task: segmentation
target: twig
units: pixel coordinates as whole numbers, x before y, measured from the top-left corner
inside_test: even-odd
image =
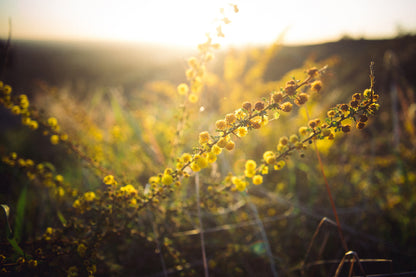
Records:
[[[200,234],[201,244],[201,248],[203,261],[204,271],[204,276],[207,277],[209,276],[207,261],[206,254],[205,245],[203,228],[202,221],[200,204],[199,189],[200,182],[199,181],[199,174],[197,173],[196,172],[195,177],[196,192],[197,202],[197,207],[199,223]]]

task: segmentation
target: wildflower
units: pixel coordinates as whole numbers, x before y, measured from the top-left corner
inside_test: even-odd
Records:
[[[227,144],[228,141],[227,141],[226,137],[221,137],[218,141],[216,145],[221,148],[224,148]]]
[[[230,140],[230,142],[229,140],[225,146],[226,149],[230,151],[234,149],[235,145],[235,144],[234,142]]]
[[[4,85],[3,90],[4,94],[8,95],[11,94],[12,90],[11,86],[7,85]]]
[[[177,87],[177,91],[179,95],[185,95],[189,92],[189,88],[187,84],[183,83],[179,84]]]
[[[353,108],[357,108],[359,104],[359,102],[355,100],[354,100],[350,102],[350,106]]]
[[[256,171],[254,170],[250,170],[246,169],[244,172],[244,175],[249,178],[251,178],[255,175]]]
[[[200,168],[204,168],[208,166],[208,163],[206,155],[195,155],[195,162]]]
[[[96,197],[95,193],[93,192],[86,192],[84,195],[84,197],[85,201],[89,202],[93,201]]]
[[[202,132],[199,135],[199,142],[201,145],[207,143],[209,141],[210,137],[209,133],[206,131]]]
[[[217,159],[217,155],[215,153],[211,152],[210,151],[207,155],[207,159],[208,163],[214,163]]]
[[[278,91],[280,92],[277,92],[272,95],[272,99],[274,103],[279,103],[283,100],[284,96],[282,92]]]
[[[228,125],[229,125],[233,124],[236,120],[236,115],[232,113],[230,113],[226,115],[225,120]]]
[[[190,166],[190,168],[193,170],[191,171],[197,172],[201,170],[201,168],[194,162],[192,162]]]
[[[239,178],[234,176],[233,176],[231,180],[233,184],[234,184],[236,189],[240,191],[244,191],[247,185],[248,184]]]
[[[331,110],[327,112],[327,116],[331,118],[335,116],[336,114],[334,110]]]
[[[325,137],[329,136],[331,133],[330,129],[326,129],[326,128],[322,130],[322,135]]]
[[[215,154],[216,155],[217,155],[221,154],[222,150],[223,149],[218,146],[218,145],[214,145],[211,150],[211,152]]]
[[[354,93],[352,96],[352,100],[354,100],[359,101],[361,98],[361,94],[359,93]]]
[[[52,135],[50,138],[51,143],[54,145],[58,144],[59,142],[59,136],[57,135]]]
[[[267,164],[273,164],[275,161],[275,156],[273,152],[271,151],[267,151],[263,154],[263,158]]]
[[[302,93],[298,94],[298,95],[294,101],[298,106],[300,106],[304,104],[308,101],[309,95],[305,93]]]
[[[195,76],[196,72],[191,68],[190,68],[186,70],[185,74],[188,80],[192,80]]]
[[[299,140],[298,136],[296,134],[292,134],[294,135],[291,135],[289,139],[290,143],[294,144],[298,142]]]
[[[34,130],[38,129],[38,122],[33,120],[31,120],[28,126],[29,126],[30,129]]]
[[[217,120],[215,124],[217,129],[219,130],[223,130],[226,129],[227,124],[225,120]]]
[[[263,175],[267,175],[269,171],[268,168],[269,170],[268,166],[264,166],[261,170],[261,174]]]
[[[198,96],[196,94],[192,93],[191,93],[188,98],[189,102],[194,103],[196,103],[198,100]]]
[[[77,266],[70,266],[72,267],[68,268],[67,273],[67,277],[73,277],[78,276],[78,270]]]
[[[49,118],[48,118],[47,122],[50,127],[54,127],[58,125],[58,122],[56,118],[55,117],[51,117]]]
[[[361,116],[359,121],[362,122],[366,122],[368,119],[368,117],[364,114],[362,115]]]
[[[28,261],[28,263],[29,267],[33,268],[37,267],[38,263],[37,260],[32,259]]]
[[[19,106],[16,105],[12,107],[11,112],[16,115],[19,115],[21,112],[21,110]]]
[[[311,127],[313,129],[319,126],[320,122],[320,119],[312,119],[314,120],[310,120],[308,123],[309,127]]]
[[[312,78],[315,77],[318,73],[318,69],[315,67],[313,67],[307,70],[307,75]]]
[[[365,127],[365,123],[360,121],[356,124],[356,127],[359,129],[363,129]]]
[[[235,115],[237,118],[241,120],[242,119],[246,117],[247,115],[244,111],[243,109],[238,109],[237,111],[236,109]]]
[[[181,157],[182,161],[185,163],[186,163],[190,162],[192,158],[191,154],[187,153],[183,153]]]
[[[286,103],[283,103],[280,107],[282,111],[286,112],[290,112],[292,109],[293,105],[289,102],[284,102]]]
[[[60,138],[62,142],[63,141],[67,141],[68,139],[68,135],[66,134],[61,134]]]
[[[352,131],[351,130],[351,126],[348,124],[344,125],[341,127],[341,130],[345,133]]]
[[[198,66],[198,62],[196,58],[195,57],[191,57],[188,59],[188,63],[191,67],[196,68]]]
[[[167,185],[169,185],[173,183],[173,179],[172,175],[168,174],[164,174],[161,179],[162,184]]]
[[[26,95],[23,94],[19,96],[20,106],[23,109],[27,109],[29,106],[29,101]]]
[[[312,92],[313,91],[320,93],[319,92],[321,91],[322,87],[322,82],[318,80],[316,81],[314,81],[311,85]]]
[[[341,103],[340,108],[343,112],[347,112],[349,108],[350,107],[346,104],[342,104]]]
[[[77,248],[77,251],[80,256],[83,257],[85,256],[87,250],[87,246],[85,244],[81,243],[80,243]]]
[[[279,170],[283,168],[286,164],[285,161],[281,160],[277,162],[274,167],[275,170]]]
[[[260,175],[255,175],[252,180],[254,185],[259,185],[263,183],[263,177]]]
[[[258,111],[260,111],[264,109],[264,103],[261,101],[259,101],[255,103],[255,109]]]
[[[252,108],[252,106],[250,102],[244,102],[242,105],[243,109],[245,109],[245,110],[250,112]]]
[[[137,190],[130,184],[127,184],[127,185],[120,188],[120,191],[124,193],[129,195],[133,195],[137,194]]]
[[[296,90],[297,88],[295,81],[291,80],[286,83],[286,87],[284,88],[284,92],[285,91],[287,95],[292,96],[296,94]]]
[[[279,143],[283,145],[287,145],[288,143],[288,138],[285,136],[284,136],[280,138]]]
[[[247,135],[248,132],[247,127],[242,127],[244,126],[237,128],[236,133],[237,136],[240,137],[245,137],[243,136]]]
[[[113,175],[108,175],[104,177],[103,182],[107,185],[112,185],[116,183],[116,181]]]
[[[248,170],[255,170],[257,166],[255,161],[253,160],[247,160],[245,164],[245,168]]]
[[[303,126],[298,129],[300,130],[298,130],[300,135],[302,136],[306,136],[308,133],[308,128],[304,126]]]

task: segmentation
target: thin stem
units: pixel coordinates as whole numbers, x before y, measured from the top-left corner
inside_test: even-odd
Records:
[[[332,208],[337,225],[337,227],[342,244],[345,251],[348,251],[348,247],[344,238],[337,211],[336,210],[335,203],[333,199],[330,187],[324,171],[323,163],[320,156],[318,148],[316,142],[316,140],[314,140],[314,145],[319,164],[320,170],[324,179],[325,184],[327,192]]]
[[[204,271],[204,276],[207,277],[209,276],[208,269],[206,254],[205,245],[203,228],[202,221],[200,204],[199,189],[200,182],[199,181],[199,174],[197,173],[196,172],[195,177],[196,193],[197,203],[197,207],[199,223],[200,234],[201,244],[202,257],[203,261]]]

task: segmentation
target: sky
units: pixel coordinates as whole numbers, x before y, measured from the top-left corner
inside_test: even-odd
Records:
[[[60,40],[112,40],[160,43],[187,46],[192,46],[205,41],[205,34],[209,32],[214,33],[221,17],[219,10],[223,7],[231,22],[223,27],[225,38],[219,43],[234,45],[253,45],[273,43],[284,31],[284,44],[306,44],[337,40],[346,35],[355,38],[386,38],[395,36],[399,30],[416,33],[416,0],[350,0],[346,1],[334,0],[219,0],[43,0],[0,0],[0,38],[6,39],[9,29],[9,19],[11,19],[12,35],[13,39]],[[234,13],[230,2],[237,4],[240,12]]]

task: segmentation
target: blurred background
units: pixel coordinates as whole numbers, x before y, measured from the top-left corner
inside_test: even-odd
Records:
[[[362,1],[298,0],[290,1],[242,0],[233,2],[240,11],[234,14],[228,1],[171,1],[153,0],[127,1],[91,0],[57,1],[1,0],[0,5],[0,50],[1,80],[13,87],[13,91],[27,94],[31,102],[45,115],[54,115],[77,142],[84,145],[87,154],[103,158],[103,166],[114,170],[126,179],[144,185],[149,177],[172,165],[172,154],[190,150],[192,145],[171,145],[178,117],[176,107],[181,103],[176,93],[176,85],[186,81],[187,58],[198,53],[196,46],[206,40],[205,32],[214,32],[226,14],[231,23],[223,25],[224,38],[212,38],[221,45],[208,69],[205,89],[197,104],[195,122],[189,124],[183,140],[197,142],[197,134],[204,130],[213,131],[213,122],[238,108],[244,100],[254,101],[281,87],[293,76],[300,80],[309,66],[329,66],[322,94],[311,99],[309,112],[317,117],[323,117],[330,106],[350,101],[351,95],[369,87],[369,63],[375,61],[376,91],[380,94],[381,110],[364,131],[338,137],[332,145],[322,145],[323,158],[349,244],[364,259],[391,259],[393,263],[369,261],[368,272],[378,273],[416,271],[416,98],[416,2],[411,0],[378,1],[374,0]],[[283,116],[268,129],[239,141],[234,152],[225,154],[218,161],[218,168],[206,173],[204,220],[210,232],[206,239],[211,272],[219,276],[263,274],[272,277],[266,246],[270,247],[277,268],[287,275],[297,276],[312,236],[321,219],[332,214],[321,177],[312,151],[303,158],[295,157],[286,170],[268,177],[264,185],[249,190],[250,200],[236,194],[232,199],[212,198],[206,187],[219,181],[213,177],[217,173],[224,177],[229,171],[238,172],[243,159],[260,159],[263,151],[274,148],[280,136],[294,133],[307,122],[307,115]],[[51,162],[64,177],[81,191],[98,188],[100,181],[62,147],[54,146],[40,133],[20,128],[18,118],[2,107],[0,113],[0,154],[15,152],[34,160]],[[159,234],[171,238],[197,271],[203,273],[198,238],[185,232],[194,229],[195,200],[183,191],[162,203],[171,209],[188,210],[176,218],[166,212],[154,216]],[[343,254],[335,228],[326,226],[320,235],[308,261],[342,258]],[[14,207],[23,182],[19,172],[1,165],[0,201]],[[45,199],[32,199],[29,215],[37,222],[27,225],[25,233],[28,240],[45,228],[52,210],[38,208]],[[311,275],[332,272],[337,263],[331,262],[324,271],[314,270],[318,265],[310,265]],[[267,243],[256,222],[259,217],[264,221]],[[126,262],[134,273],[136,260]],[[159,276],[149,268],[147,275]],[[232,10],[220,13],[222,6]],[[141,258],[147,253],[136,250]],[[255,203],[257,209],[246,203]]]

